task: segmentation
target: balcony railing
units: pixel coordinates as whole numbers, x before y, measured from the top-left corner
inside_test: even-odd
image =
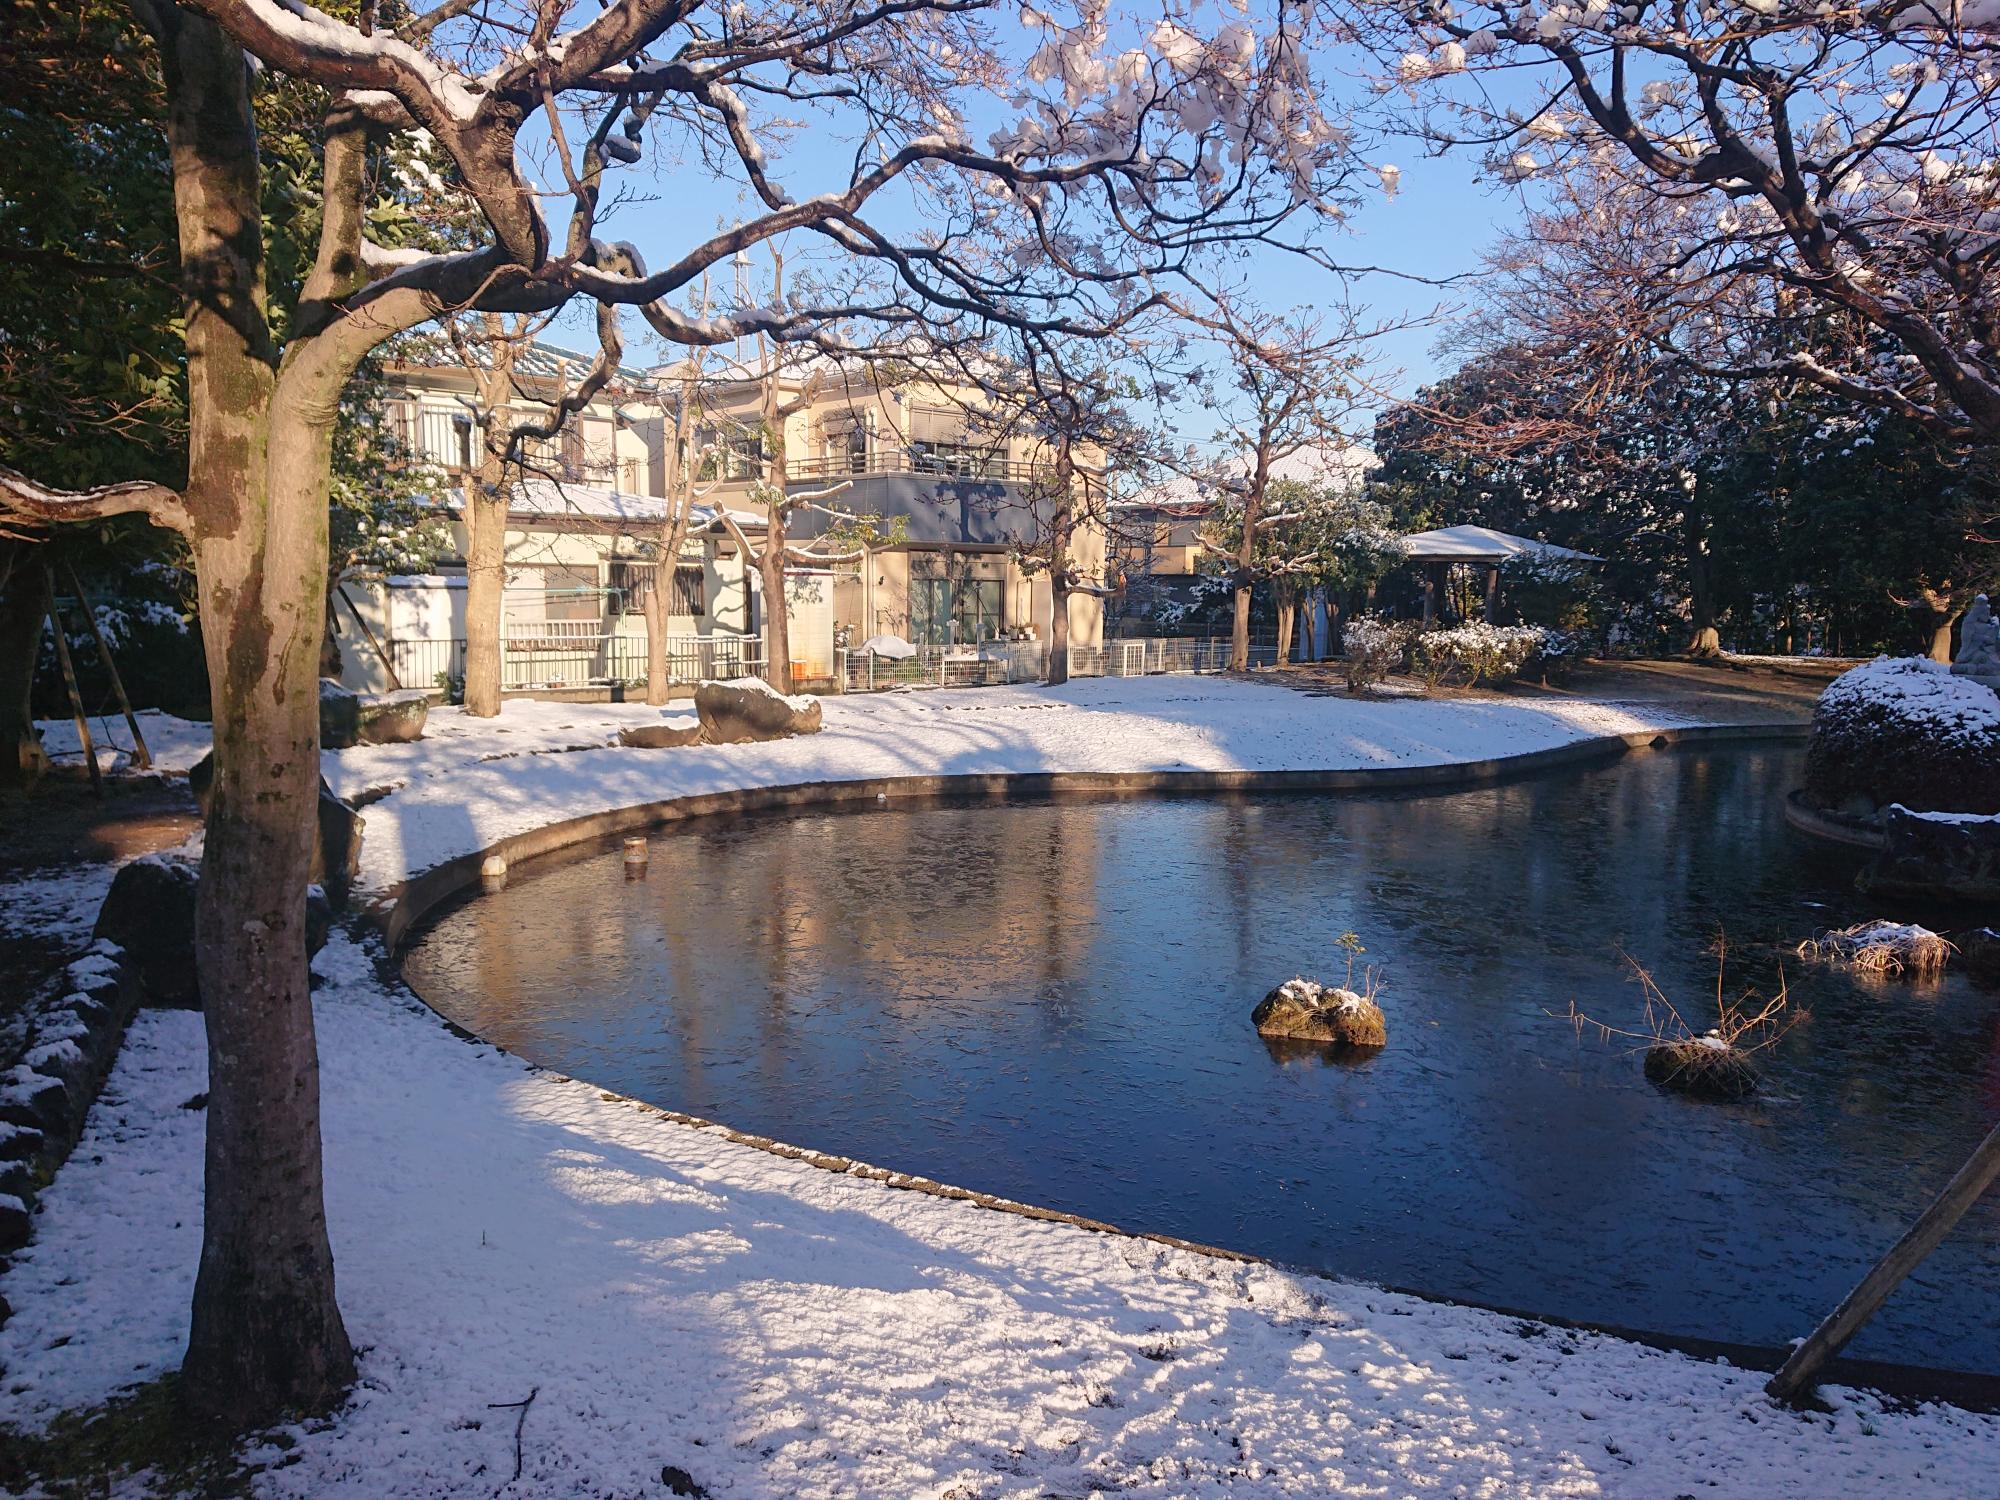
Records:
[[[921,475],[946,479],[1027,483],[1051,473],[1050,464],[1010,459],[1003,455],[959,452],[937,453],[912,452],[901,448],[878,448],[863,456],[840,454],[789,460],[786,467],[787,479],[831,481],[877,475]]]

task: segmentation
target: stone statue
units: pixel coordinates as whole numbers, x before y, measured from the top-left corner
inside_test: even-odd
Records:
[[[1961,642],[1952,667],[1953,674],[1972,677],[1990,685],[2000,682],[2000,623],[1995,620],[1986,595],[1979,594],[1961,623]]]

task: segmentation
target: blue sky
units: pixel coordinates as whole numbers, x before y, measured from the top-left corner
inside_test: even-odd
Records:
[[[1483,254],[1522,211],[1518,193],[1475,182],[1476,160],[1470,153],[1427,158],[1409,140],[1376,141],[1364,154],[1370,164],[1393,163],[1402,169],[1400,191],[1391,201],[1370,186],[1346,233],[1329,237],[1329,250],[1343,262],[1378,265],[1437,281],[1478,271]],[[670,260],[701,236],[751,213],[754,207],[739,183],[713,178],[698,161],[655,165],[650,159],[633,186],[652,194],[650,201],[626,203],[605,230],[612,237],[633,240],[654,264]],[[1476,299],[1477,287],[1465,281],[1443,288],[1375,274],[1357,282],[1351,295],[1380,321],[1425,317],[1442,307],[1446,318]],[[774,168],[796,197],[822,190],[840,180],[847,164],[844,146],[829,132],[815,132],[772,153]],[[1268,307],[1283,308],[1338,299],[1342,292],[1332,274],[1296,257],[1271,254],[1261,258],[1259,296]],[[1391,395],[1406,395],[1440,372],[1431,350],[1443,328],[1435,325],[1398,331],[1377,340],[1378,362]],[[628,336],[633,357],[651,361],[656,342],[634,318]],[[573,314],[551,334],[561,342],[588,344],[587,322]],[[1205,439],[1200,416],[1189,417],[1185,437]],[[766,263],[759,256],[755,274],[763,274]]]

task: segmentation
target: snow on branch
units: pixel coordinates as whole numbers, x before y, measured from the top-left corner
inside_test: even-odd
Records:
[[[180,493],[164,485],[146,481],[131,481],[78,491],[63,490],[45,486],[12,469],[0,465],[0,512],[38,522],[63,523],[134,514],[143,515],[154,524],[188,534],[192,524]]]

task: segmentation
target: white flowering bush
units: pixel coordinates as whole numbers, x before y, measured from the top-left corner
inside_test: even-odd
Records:
[[[1350,620],[1343,629],[1342,648],[1347,690],[1358,695],[1385,679],[1402,661],[1415,632],[1411,626],[1372,616],[1362,616]]]
[[[1467,622],[1460,625],[1429,630],[1416,637],[1409,648],[1413,670],[1430,688],[1444,685],[1465,686],[1501,683],[1518,677],[1529,662],[1541,655],[1559,633],[1540,626],[1495,626],[1482,622]]]

